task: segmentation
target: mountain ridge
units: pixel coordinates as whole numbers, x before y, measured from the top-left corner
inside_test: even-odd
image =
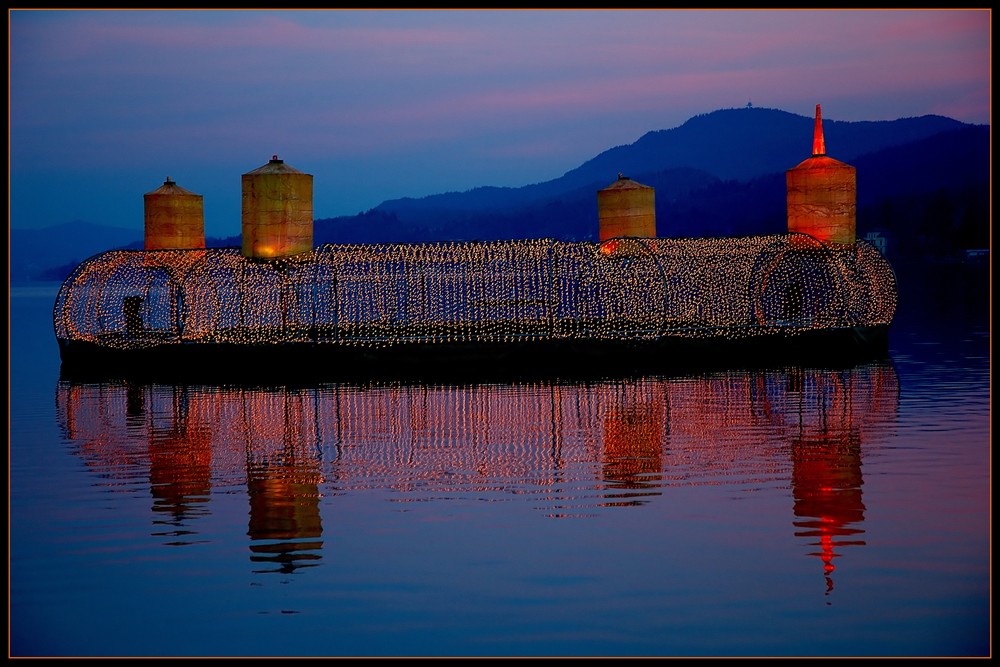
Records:
[[[687,167],[703,170],[723,180],[746,180],[792,168],[811,154],[814,118],[775,109],[746,107],[718,110],[694,116],[676,128],[648,131],[634,142],[609,148],[559,177],[539,183],[501,190],[511,203],[521,204],[556,193],[595,183],[610,184],[620,172],[631,176],[672,167]],[[924,138],[948,130],[969,125],[943,116],[927,115],[887,121],[849,121],[823,120],[824,133],[831,156],[848,162],[858,155]],[[373,210],[411,214],[418,206],[484,210],[489,202],[479,206],[460,200],[477,196],[481,188],[463,191],[434,194],[423,197],[386,200]],[[734,153],[740,156],[738,160],[719,158]]]

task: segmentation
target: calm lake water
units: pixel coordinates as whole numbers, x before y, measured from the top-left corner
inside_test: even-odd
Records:
[[[327,383],[308,386],[180,385],[72,381],[62,377],[50,315],[58,284],[12,286],[10,301],[10,655],[27,656],[986,656],[991,654],[990,374],[989,305],[985,289],[963,290],[964,299],[904,299],[891,333],[890,360],[837,369],[793,367],[587,381],[559,380],[487,384]]]

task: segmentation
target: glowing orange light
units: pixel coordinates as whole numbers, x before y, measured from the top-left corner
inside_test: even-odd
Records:
[[[203,197],[180,187],[168,177],[160,188],[144,195],[144,248],[148,250],[205,248]]]
[[[616,182],[598,192],[599,241],[603,241],[616,237],[644,237],[651,238],[656,236],[655,203],[655,192],[653,188],[636,182],[620,173]]]
[[[816,113],[814,127],[813,154],[814,156],[825,155],[825,143],[823,134],[821,114],[821,108],[820,104],[816,104]]]
[[[826,155],[820,108],[817,104],[813,141],[812,156],[786,172],[787,204],[787,226],[789,232],[808,234],[823,242],[848,245],[855,243],[856,229],[856,202],[857,185],[855,168]]]

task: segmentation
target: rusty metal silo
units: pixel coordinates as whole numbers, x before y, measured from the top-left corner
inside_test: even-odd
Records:
[[[820,105],[817,103],[814,130],[813,155],[792,169],[786,170],[787,202],[787,231],[808,234],[825,243],[854,244],[856,236],[856,213],[857,189],[855,168],[826,155]]]
[[[205,248],[203,196],[189,191],[179,186],[168,176],[161,187],[144,195],[144,249],[149,250],[200,249]]]
[[[302,172],[286,164],[275,155],[267,164],[242,175],[242,254],[246,257],[258,259],[276,259],[311,251],[313,246],[313,176]]]
[[[619,174],[617,181],[606,188],[598,191],[599,235],[600,242],[615,237],[646,237],[651,238],[656,236],[654,193],[654,188],[639,183]]]

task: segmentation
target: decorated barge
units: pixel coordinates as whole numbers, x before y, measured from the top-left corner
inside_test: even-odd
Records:
[[[855,235],[856,185],[855,168],[826,156],[818,104],[812,156],[787,172],[788,233],[728,238],[657,238],[653,189],[622,176],[597,194],[601,236],[598,242],[570,242],[548,239],[402,244],[313,245],[312,178],[278,159],[243,175],[242,247],[205,248],[202,198],[167,179],[162,187],[145,195],[145,249],[107,251],[82,262],[63,283],[54,306],[54,325],[64,371],[195,375],[211,370],[256,377],[268,374],[365,377],[382,373],[464,371],[481,376],[503,371],[587,372],[654,371],[707,364],[748,365],[786,361],[834,362],[884,356],[896,304],[895,273],[880,251]]]

